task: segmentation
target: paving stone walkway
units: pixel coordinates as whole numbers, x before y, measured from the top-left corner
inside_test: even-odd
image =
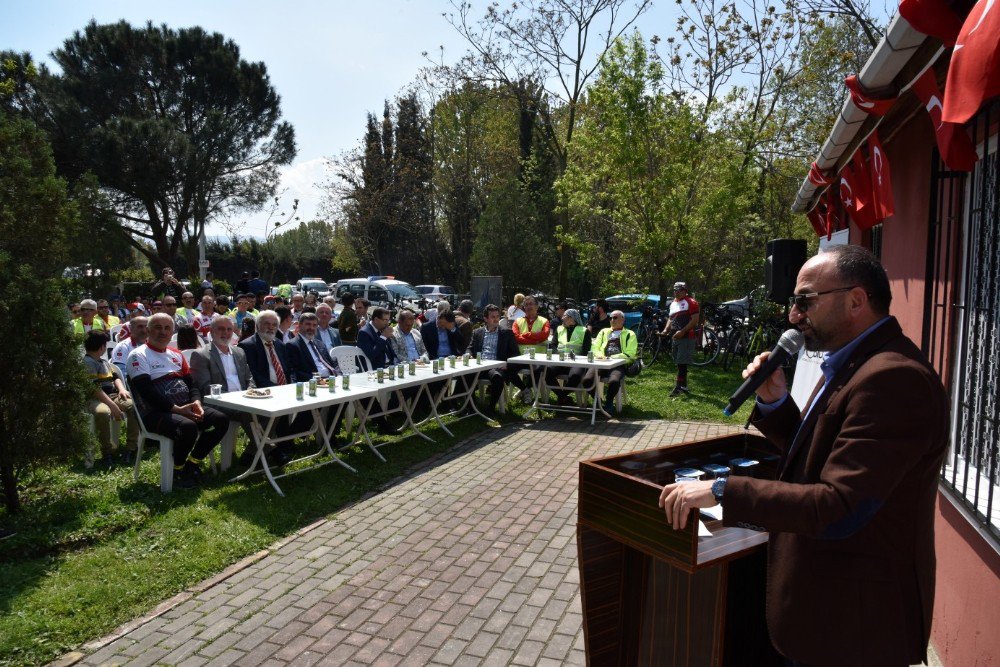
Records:
[[[80,664],[401,665],[585,665],[575,530],[579,460],[733,432],[738,428],[711,424],[668,422],[606,422],[593,427],[584,421],[551,419],[536,423],[512,425],[475,435],[429,466],[390,488],[311,527],[230,576],[209,581],[159,615],[133,627],[118,638],[95,643]]]

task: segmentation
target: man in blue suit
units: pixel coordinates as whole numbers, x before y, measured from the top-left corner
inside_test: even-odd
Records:
[[[453,312],[449,311],[440,314],[434,322],[427,322],[421,326],[420,333],[430,359],[435,359],[451,355],[460,356],[466,351],[461,345],[461,339],[456,326],[456,318]]]
[[[388,310],[377,306],[372,312],[370,320],[358,333],[357,345],[364,353],[372,364],[374,369],[383,368],[398,362],[388,339],[394,333],[389,325],[390,317]]]
[[[336,360],[331,357],[325,343],[316,335],[319,324],[319,319],[315,313],[303,313],[299,319],[298,335],[285,347],[289,349],[295,380],[303,382],[309,381],[318,372],[321,378],[335,377],[341,374]]]

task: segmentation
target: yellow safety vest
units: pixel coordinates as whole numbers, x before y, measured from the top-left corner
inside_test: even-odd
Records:
[[[529,349],[533,348],[538,352],[544,353],[549,340],[545,340],[535,345],[527,344],[519,345],[519,349],[522,354],[527,354]],[[537,316],[531,329],[531,333],[539,333],[543,330],[547,320],[540,316]],[[526,317],[521,317],[514,322],[519,331],[523,331],[527,325],[527,321]]]
[[[85,336],[87,332],[81,318],[77,318],[72,321],[73,333],[81,339]],[[91,330],[108,331],[108,325],[100,318],[95,315],[91,326]]]
[[[559,346],[567,351],[578,355],[582,349],[586,332],[586,328],[579,325],[575,326],[571,337],[567,337],[567,327],[563,325],[559,325],[557,332],[557,338]]]

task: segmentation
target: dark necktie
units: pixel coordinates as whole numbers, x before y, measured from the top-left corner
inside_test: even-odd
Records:
[[[335,368],[325,361],[323,357],[319,348],[314,340],[310,340],[309,343],[312,347],[315,354],[320,363],[327,369],[330,375],[336,375],[336,371]]]

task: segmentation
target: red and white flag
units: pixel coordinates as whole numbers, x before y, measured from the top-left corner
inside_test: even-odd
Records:
[[[894,214],[894,202],[891,179],[890,164],[879,140],[877,130],[870,135],[868,140],[869,158],[869,171],[871,178],[871,187],[876,220],[881,221]]]
[[[826,190],[826,232],[827,240],[832,239],[832,233],[840,228],[840,220],[837,205],[838,203],[832,188]]]
[[[955,12],[947,0],[901,0],[899,7],[899,13],[914,29],[922,33],[938,38],[947,46],[954,46],[962,25],[962,16]]]
[[[870,115],[881,117],[885,115],[893,105],[897,98],[881,99],[876,99],[869,97],[867,93],[862,89],[856,75],[852,75],[845,78],[845,83],[850,92],[853,103],[860,109]]]
[[[934,126],[938,148],[942,158],[949,169],[968,172],[972,170],[978,159],[976,150],[963,125],[943,120],[943,108],[942,97],[934,70],[930,68],[912,84],[913,91],[924,104]]]
[[[821,199],[811,210],[807,212],[807,216],[817,236],[822,236],[827,233],[826,210],[826,205]]]
[[[978,112],[984,101],[1000,94],[1000,7],[996,7],[996,0],[978,0],[963,24],[953,51],[949,67],[943,106],[942,117],[946,122],[965,123]]]
[[[828,177],[818,166],[814,161],[810,167],[808,175],[808,180],[813,184],[819,187],[828,185],[832,182],[832,178]]]
[[[841,201],[846,211],[859,229],[864,230],[869,229],[877,223],[873,198],[871,190],[871,180],[860,153],[856,151],[852,157],[850,164],[846,165],[841,172],[839,191]]]

